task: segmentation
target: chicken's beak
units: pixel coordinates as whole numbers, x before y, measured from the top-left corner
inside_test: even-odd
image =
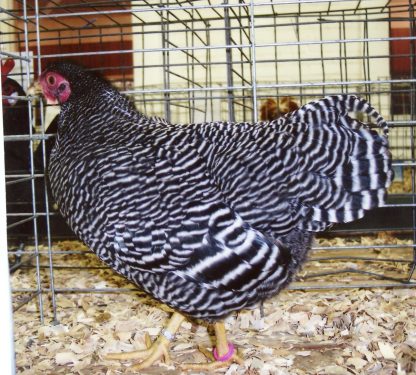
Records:
[[[47,98],[47,103],[50,104],[54,104],[46,106],[44,114],[44,119],[45,133],[51,123],[54,119],[59,113],[60,111],[60,107],[56,105],[57,103],[58,102],[50,103]],[[40,80],[36,80],[28,87],[27,92],[28,95],[33,97],[36,99],[40,98],[40,96],[43,96],[43,92],[42,87],[39,81]]]
[[[40,96],[44,96],[48,105],[57,105],[59,104],[57,100],[54,100],[48,99],[48,97],[43,94],[42,86],[39,80],[36,80],[32,82],[27,91],[28,95],[32,96],[36,98]]]
[[[38,80],[34,80],[30,86],[29,86],[27,90],[27,94],[33,96],[38,96],[42,94],[42,88],[40,83]]]

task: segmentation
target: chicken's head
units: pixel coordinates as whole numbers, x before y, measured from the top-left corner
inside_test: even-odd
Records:
[[[17,102],[18,101],[17,97],[19,96],[21,88],[14,80],[8,79],[2,83],[2,94],[8,98],[3,98],[3,106],[7,107],[10,106],[14,106]]]
[[[43,72],[39,80],[44,95],[49,105],[50,104],[62,104],[67,101],[71,94],[71,88],[69,83],[67,79],[63,75],[56,71],[50,71],[46,70],[48,71]]]
[[[109,85],[106,81],[93,74],[88,70],[74,63],[62,61],[58,61],[49,64],[40,76],[39,83],[42,89],[44,95],[49,103],[60,104],[61,107],[71,103],[79,103],[80,101],[87,100],[99,96],[103,89],[108,89]]]
[[[0,67],[1,69],[1,75],[2,95],[8,98],[3,98],[2,102],[4,107],[14,106],[18,101],[17,97],[21,95],[25,96],[25,94],[22,88],[15,80],[8,78],[10,71],[14,69],[15,63],[13,59],[8,59],[3,61]]]

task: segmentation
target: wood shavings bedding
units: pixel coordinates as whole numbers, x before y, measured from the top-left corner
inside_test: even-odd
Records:
[[[410,167],[404,167],[403,170],[403,174],[401,178],[400,179],[398,175],[395,179],[388,190],[389,194],[397,194],[410,193],[413,191],[412,184],[413,179],[412,174],[412,168]]]
[[[225,321],[229,337],[238,347],[245,360],[245,367],[234,365],[222,372],[228,375],[307,374],[416,374],[416,288],[390,289],[374,288],[370,289],[337,289],[306,291],[287,290],[264,304],[265,316],[261,317],[259,309],[243,311],[230,317]],[[77,292],[60,293],[56,295],[58,325],[52,325],[50,294],[44,294],[45,325],[40,324],[37,299],[33,299],[15,312],[15,345],[17,374],[103,374],[110,375],[127,373],[129,362],[105,361],[101,358],[105,353],[141,349],[145,348],[144,333],[156,338],[169,314],[169,309],[139,291],[121,293]],[[93,254],[54,255],[54,263],[77,268],[54,268],[55,288],[132,288],[133,286],[110,270],[97,268],[103,266]],[[196,346],[212,347],[212,339],[205,326],[184,323],[171,347],[174,366],[156,365],[139,373],[146,374],[181,374],[180,363],[201,362],[204,358]],[[36,274],[32,268],[21,268],[11,276],[13,289],[36,286]],[[345,261],[334,261],[326,263],[311,261],[303,272],[316,272],[341,266],[345,268]],[[344,283],[347,277],[353,282],[357,274],[325,276],[313,281],[321,283]],[[57,250],[85,250],[84,246],[76,241],[53,244]],[[41,268],[42,287],[49,288],[49,268]],[[324,239],[318,245],[327,246],[325,240],[333,246],[338,242],[346,246],[347,241]],[[392,255],[408,259],[408,251],[395,252],[391,250]],[[349,240],[351,245],[365,243],[368,239]],[[40,259],[41,265],[48,265],[46,256]],[[372,244],[381,246],[383,240],[375,239]],[[383,264],[370,265],[380,271]],[[15,292],[15,305],[21,295]],[[392,267],[390,272],[401,273]],[[387,256],[383,248],[382,257]]]

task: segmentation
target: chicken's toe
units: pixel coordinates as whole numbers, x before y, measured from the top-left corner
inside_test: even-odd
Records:
[[[121,353],[111,353],[104,356],[104,359],[109,360],[142,360],[140,363],[132,365],[129,369],[138,370],[152,366],[158,359],[164,359],[165,363],[170,364],[171,362],[169,354],[169,347],[170,343],[173,339],[175,334],[184,318],[183,316],[175,312],[164,330],[163,328],[161,335],[152,344],[149,335],[144,336],[147,348],[148,349],[131,352]]]
[[[205,363],[191,363],[185,364],[181,366],[184,370],[191,370],[205,372],[209,372],[221,368],[228,368],[232,363],[236,363],[240,365],[244,365],[244,360],[240,357],[232,344],[230,346],[229,352],[225,355],[221,357],[214,353],[215,349],[211,352],[203,347],[199,347],[199,350],[208,358],[209,362]]]

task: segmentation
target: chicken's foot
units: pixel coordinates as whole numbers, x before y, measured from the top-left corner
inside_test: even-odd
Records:
[[[132,370],[137,370],[143,369],[152,365],[159,359],[164,358],[166,363],[170,364],[169,345],[174,338],[175,334],[179,328],[185,317],[180,314],[175,312],[172,316],[168,323],[159,336],[152,344],[150,338],[146,336],[146,344],[148,349],[139,351],[107,354],[103,359],[112,360],[126,360],[143,359],[143,361],[130,367]]]
[[[216,347],[211,352],[201,347],[199,349],[211,362],[200,364],[186,364],[182,366],[185,370],[207,371],[211,371],[219,368],[223,368],[228,367],[233,363],[237,363],[242,366],[244,363],[243,359],[238,355],[236,350],[232,344],[227,341],[225,328],[224,323],[220,322],[216,322],[214,326],[216,338]]]

